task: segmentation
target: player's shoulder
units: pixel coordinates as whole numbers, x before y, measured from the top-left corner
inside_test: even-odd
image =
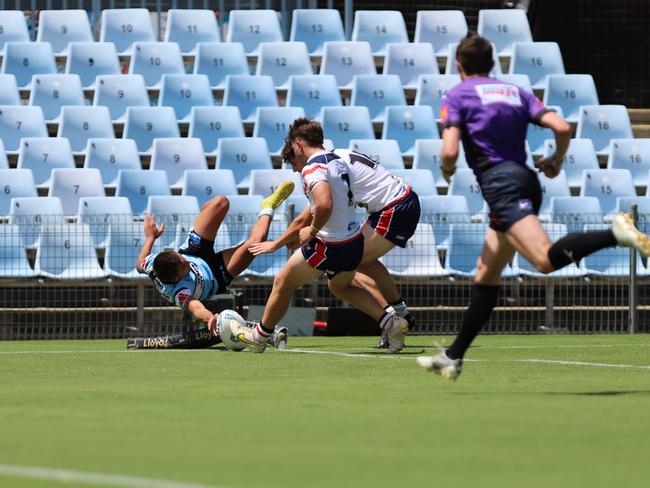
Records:
[[[339,155],[338,157],[334,152],[327,151],[319,154],[313,157],[306,163],[301,172],[304,177],[320,170],[321,171],[327,172],[328,168],[328,164],[339,159]]]

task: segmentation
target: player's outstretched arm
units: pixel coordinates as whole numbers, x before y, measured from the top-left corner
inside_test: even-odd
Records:
[[[461,135],[460,129],[456,127],[449,127],[444,129],[443,134],[443,144],[441,150],[441,173],[445,180],[449,183],[456,169],[456,162],[459,154],[459,150]]]
[[[544,114],[541,118],[539,124],[544,127],[551,129],[554,132],[556,147],[555,153],[543,158],[537,162],[536,167],[548,177],[552,178],[558,175],[561,170],[564,157],[569,146],[571,134],[571,125],[556,113],[551,111]]]
[[[267,253],[271,253],[284,246],[297,241],[300,229],[310,224],[312,218],[309,205],[307,205],[303,211],[290,223],[288,227],[276,240],[257,243],[249,247],[249,251],[255,256]]]
[[[140,272],[145,271],[141,268],[144,259],[150,254],[156,239],[160,237],[164,231],[165,224],[164,223],[157,225],[155,221],[155,217],[152,213],[151,215],[145,212],[144,219],[144,229],[145,241],[137,259],[136,268]]]
[[[211,312],[197,299],[192,297],[188,299],[186,306],[188,311],[198,320],[207,324],[208,328],[212,333],[213,335],[217,335],[216,324],[217,316]]]

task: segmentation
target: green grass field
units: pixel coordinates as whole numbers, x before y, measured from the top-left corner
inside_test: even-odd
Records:
[[[397,358],[372,349],[375,338],[290,338],[290,352],[269,351],[262,355],[215,350],[193,351],[125,351],[125,341],[0,342],[0,487],[64,487],[52,472],[36,470],[12,475],[17,466],[73,470],[75,486],[170,487],[174,486],[259,487],[419,486],[484,487],[648,487],[650,477],[650,336],[480,336],[457,384],[418,369],[413,358],[424,347],[433,352],[431,337],[409,338],[406,352]],[[84,473],[102,473],[92,480]]]

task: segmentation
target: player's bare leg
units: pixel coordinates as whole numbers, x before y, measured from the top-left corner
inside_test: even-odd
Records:
[[[193,225],[193,230],[205,240],[214,241],[218,230],[229,210],[229,200],[224,196],[217,196],[204,204],[199,214],[196,218]]]

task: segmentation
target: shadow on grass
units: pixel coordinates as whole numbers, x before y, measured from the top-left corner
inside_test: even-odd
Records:
[[[607,390],[605,391],[577,392],[543,392],[540,394],[549,395],[555,395],[584,396],[612,396],[635,395],[650,395],[650,390],[631,390],[611,391]]]

